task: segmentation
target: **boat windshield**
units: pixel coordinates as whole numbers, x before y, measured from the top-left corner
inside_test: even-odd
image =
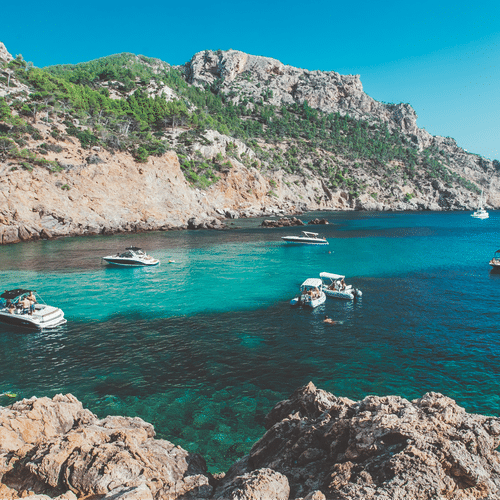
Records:
[[[130,251],[126,251],[128,252],[125,252],[119,255],[119,257],[128,258],[133,258],[134,256],[134,254]]]

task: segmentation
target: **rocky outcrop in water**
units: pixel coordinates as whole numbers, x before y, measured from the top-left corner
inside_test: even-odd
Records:
[[[282,227],[301,226],[305,225],[304,222],[296,217],[282,217],[276,220],[268,219],[264,220],[261,224],[262,227],[269,227],[273,228]]]
[[[327,225],[330,223],[327,221],[329,220],[316,218],[308,222],[309,225]]]
[[[427,393],[422,398],[411,401],[395,396],[382,397],[370,396],[357,402],[319,390],[311,383],[297,391],[287,400],[278,403],[266,418],[267,431],[246,456],[233,465],[225,476],[217,481],[208,474],[203,459],[163,440],[155,440],[153,427],[138,418],[110,417],[100,420],[70,395],[20,401],[9,407],[0,409],[0,499],[13,499],[34,492],[33,499],[56,498],[60,500],[91,498],[95,500],[223,499],[228,500],[380,500],[403,498],[414,500],[467,500],[500,498],[500,456],[496,449],[500,443],[500,418],[469,414],[452,400],[438,393]]]

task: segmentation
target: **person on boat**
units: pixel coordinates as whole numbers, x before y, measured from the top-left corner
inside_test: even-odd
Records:
[[[324,322],[324,323],[332,325],[336,323],[335,321],[331,319],[328,315],[325,315]]]
[[[24,314],[28,314],[30,311],[31,302],[26,295],[20,302],[22,307],[22,313]]]
[[[14,314],[15,312],[15,306],[9,299],[7,302],[7,306],[9,314]]]
[[[30,293],[27,297],[27,298],[30,302],[30,315],[32,315],[35,309],[36,301],[37,303],[36,298],[32,290]]]
[[[344,279],[342,278],[340,282],[340,290],[345,290],[345,286],[346,287]]]

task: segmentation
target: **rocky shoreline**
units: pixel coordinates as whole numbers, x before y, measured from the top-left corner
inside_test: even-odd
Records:
[[[211,499],[238,500],[381,500],[407,498],[414,500],[448,499],[452,500],[495,499],[500,497],[500,455],[496,449],[500,443],[500,418],[469,414],[451,399],[437,393],[429,393],[413,401],[394,396],[381,397],[369,396],[357,402],[322,391],[310,383],[291,394],[290,398],[277,404],[266,417],[266,432],[245,457],[236,462],[227,473],[215,477],[208,473],[204,459],[167,441],[156,439],[153,426],[138,418],[111,416],[99,419],[72,395],[58,395],[53,398],[24,399],[0,410],[0,498],[7,500],[27,497],[36,500],[48,499],[137,500]]]

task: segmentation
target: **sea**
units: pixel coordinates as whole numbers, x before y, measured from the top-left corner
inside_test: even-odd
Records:
[[[0,405],[7,406],[17,399],[71,393],[100,418],[109,415],[137,416],[154,425],[158,438],[166,439],[190,451],[202,454],[211,473],[225,471],[263,435],[265,416],[277,402],[289,397],[294,390],[310,382],[334,395],[358,400],[368,395],[394,395],[413,400],[432,390],[447,395],[469,412],[500,416],[500,310],[499,306],[500,274],[492,273],[488,262],[499,247],[500,212],[491,211],[489,220],[476,220],[467,212],[312,212],[300,217],[306,222],[320,216],[330,223],[306,228],[326,236],[329,246],[305,246],[285,244],[280,237],[300,233],[304,228],[261,228],[262,219],[229,220],[229,231],[177,231],[54,239],[0,247],[0,289],[33,288],[46,303],[62,308],[68,323],[54,330],[36,332],[0,325],[0,393],[14,393],[16,397],[0,396]],[[289,307],[302,282],[324,271],[345,275],[347,282],[363,292],[356,302],[331,299],[314,310]],[[100,257],[122,251],[129,246],[139,246],[161,261],[160,267],[123,269],[106,265]],[[326,314],[337,322],[333,326],[323,322]]]

